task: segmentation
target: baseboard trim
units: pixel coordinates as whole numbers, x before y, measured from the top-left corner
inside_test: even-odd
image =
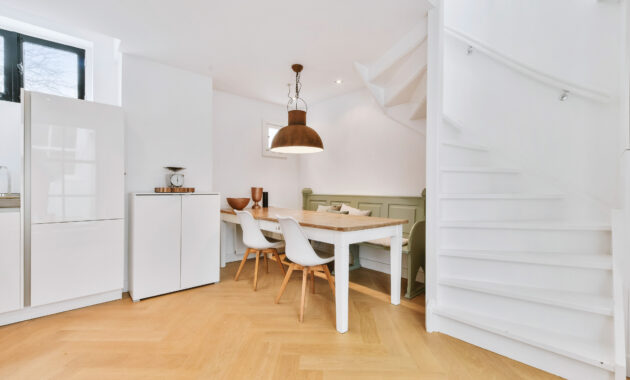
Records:
[[[101,303],[122,299],[122,289],[118,289],[110,291],[88,296],[50,304],[33,307],[28,307],[21,309],[0,314],[0,326],[6,325],[32,319],[67,311],[94,305]]]

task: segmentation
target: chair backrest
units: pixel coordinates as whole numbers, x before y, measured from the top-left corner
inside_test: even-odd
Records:
[[[285,253],[290,260],[301,265],[307,265],[307,263],[319,260],[319,256],[315,252],[299,224],[294,218],[277,216],[279,222],[281,227],[285,242]]]
[[[256,248],[264,246],[269,244],[269,241],[263,235],[257,222],[252,215],[252,214],[247,211],[239,211],[235,210],[238,219],[240,224],[243,231],[243,243],[248,247],[252,248]]]

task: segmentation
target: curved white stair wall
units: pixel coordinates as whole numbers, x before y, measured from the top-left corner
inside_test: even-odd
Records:
[[[478,141],[498,155],[509,158],[511,163],[526,173],[533,173],[549,182],[596,200],[609,210],[614,206],[616,183],[619,167],[619,112],[615,102],[602,103],[569,94],[565,101],[559,101],[563,89],[551,87],[524,75],[477,51],[467,56],[468,44],[447,35],[445,39],[444,111],[451,119],[460,120],[469,134],[477,136]],[[609,211],[606,220],[610,218]]]
[[[355,62],[355,70],[385,114],[402,125],[421,133],[425,132],[426,119],[427,71],[428,67],[427,46],[428,41],[427,26],[428,21],[426,17],[418,21],[417,25],[400,40],[380,57],[372,62]]]
[[[580,14],[596,36],[585,36],[583,40],[601,42],[595,49],[607,57],[614,57],[613,44],[603,40],[614,37],[615,11],[619,12],[619,3],[573,3],[562,19],[560,10],[541,0],[522,3],[518,17],[514,4],[483,0],[476,2],[453,0],[446,2],[444,45],[444,117],[433,135],[427,134],[429,150],[437,153],[437,171],[428,191],[434,193],[435,224],[428,227],[429,245],[435,256],[435,276],[428,272],[427,327],[440,331],[569,379],[625,379],[624,347],[620,343],[620,297],[612,254],[611,209],[615,203],[618,160],[619,115],[615,85],[608,76],[619,74],[615,61],[602,62],[591,56],[579,59],[588,53],[583,42],[571,41],[559,46],[568,36],[586,34],[583,30],[568,33]],[[530,23],[538,17],[542,21],[533,32]],[[560,63],[549,60],[557,51]],[[561,100],[562,91],[569,90],[568,98]],[[502,19],[497,12],[507,12]],[[531,13],[535,18],[521,17]],[[557,16],[552,24],[550,14]]]

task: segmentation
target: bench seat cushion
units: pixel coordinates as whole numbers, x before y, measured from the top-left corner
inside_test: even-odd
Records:
[[[386,248],[390,248],[391,244],[391,239],[392,238],[388,237],[387,238],[383,238],[372,240],[365,242],[371,244],[380,246]],[[402,245],[403,247],[407,245],[408,245],[409,239],[405,238],[402,238]]]

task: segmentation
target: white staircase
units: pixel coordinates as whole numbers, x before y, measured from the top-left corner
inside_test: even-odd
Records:
[[[439,173],[437,267],[437,299],[428,309],[436,330],[561,376],[572,379],[602,379],[625,378],[625,364],[616,360],[615,345],[623,334],[615,324],[615,320],[623,317],[616,312],[614,295],[611,227],[607,224],[577,221],[570,217],[572,207],[579,207],[543,180],[524,173],[517,168],[496,165],[505,161],[483,146],[470,141],[464,126],[445,117],[438,151],[441,164]]]
[[[427,18],[425,17],[403,38],[374,62],[364,63],[355,62],[355,69],[378,104],[389,117],[403,125],[422,133],[424,133],[426,124],[426,100],[427,90],[426,86],[427,68]]]

